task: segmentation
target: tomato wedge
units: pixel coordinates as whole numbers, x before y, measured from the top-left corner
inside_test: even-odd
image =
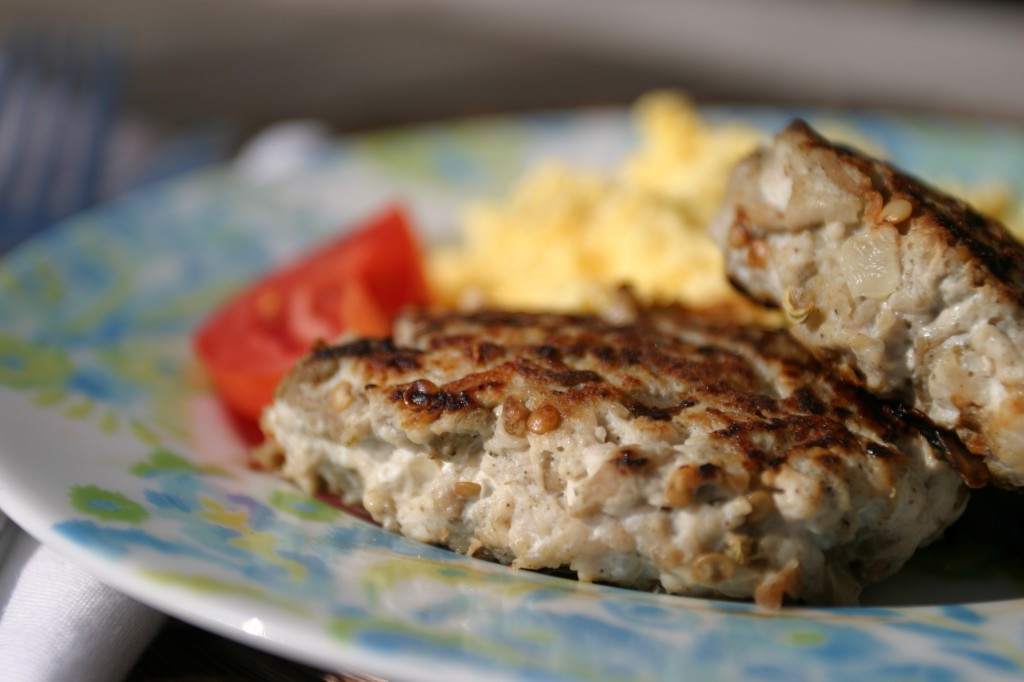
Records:
[[[365,336],[388,336],[394,316],[406,305],[428,303],[428,293],[420,252],[404,211],[393,205],[357,229],[261,279],[212,314],[198,329],[193,340],[196,354],[225,404],[240,417],[257,420],[263,407],[271,402],[276,385],[297,360],[319,339],[330,340],[346,330]]]

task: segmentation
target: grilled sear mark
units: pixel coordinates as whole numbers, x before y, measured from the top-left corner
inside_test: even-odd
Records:
[[[646,467],[649,461],[648,457],[644,455],[640,449],[636,447],[622,447],[617,452],[613,461],[618,469],[624,473],[630,473],[641,470]]]
[[[395,388],[391,393],[391,400],[400,401],[408,408],[430,412],[456,412],[476,407],[475,403],[466,391],[452,391],[436,387],[430,382],[423,380],[419,380],[410,384]]]
[[[890,448],[875,442],[871,442],[866,445],[866,450],[870,455],[884,459],[888,459],[896,456],[896,453]]]
[[[828,373],[809,355],[790,341],[784,332],[736,325],[671,306],[641,311],[636,324],[621,327],[583,316],[482,311],[464,315],[413,312],[410,336],[400,346],[390,339],[367,339],[317,350],[311,359],[361,360],[380,383],[393,383],[392,400],[418,412],[455,414],[503,405],[503,426],[510,435],[549,433],[579,412],[605,402],[620,405],[632,419],[668,426],[688,413],[712,415],[719,425],[708,437],[727,442],[744,454],[752,470],[777,470],[789,459],[817,448],[845,452],[858,447],[862,455],[891,460],[902,457],[898,449],[872,441],[862,444],[845,424],[856,420],[887,435],[909,430],[931,433],[927,420],[909,419],[905,412],[883,406],[860,390],[830,381],[823,392],[821,385]],[[439,386],[408,373],[422,370],[444,358],[439,371],[454,374],[461,365],[456,355],[464,349],[475,370]],[[749,357],[773,363],[791,385],[790,390],[764,384]],[[928,437],[935,450],[963,465],[941,438]],[[773,444],[769,455],[763,450],[766,439]],[[652,384],[665,387],[652,393]]]
[[[968,487],[976,489],[985,487],[990,482],[990,473],[983,458],[970,453],[954,433],[937,427],[921,412],[897,402],[890,402],[885,404],[885,410],[896,421],[918,431],[929,443],[932,447],[948,464],[959,472]]]
[[[369,338],[362,339],[339,345],[321,347],[313,352],[307,361],[318,362],[346,358],[361,358],[374,365],[401,370],[419,369],[419,358],[421,351],[405,348],[397,348],[392,339],[388,338],[381,339]]]
[[[800,386],[789,398],[799,409],[808,413],[816,415],[821,415],[825,413],[825,408],[822,402],[808,386]]]

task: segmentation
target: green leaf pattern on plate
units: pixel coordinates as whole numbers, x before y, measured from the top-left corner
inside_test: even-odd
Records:
[[[295,177],[272,187],[248,183],[225,169],[137,193],[29,241],[0,263],[0,385],[46,415],[53,427],[93,428],[121,449],[68,455],[87,459],[95,472],[59,489],[65,514],[49,526],[66,542],[111,566],[134,566],[138,576],[166,590],[200,594],[218,615],[249,601],[301,617],[300,636],[328,636],[342,650],[417,663],[425,678],[440,669],[453,679],[576,680],[752,679],[921,680],[1019,679],[1024,673],[1024,610],[1017,601],[909,608],[797,609],[767,612],[747,604],[646,594],[509,569],[403,539],[254,472],[203,462],[195,446],[209,435],[192,417],[210,393],[190,354],[189,335],[201,318],[242,283],[396,196],[404,196],[435,227],[440,215],[451,222],[460,201],[497,189],[538,158],[593,160],[627,148],[632,136],[624,113],[549,115],[453,124],[367,136],[325,151]],[[984,145],[994,175],[1024,178],[1024,156],[997,152],[1024,148],[1021,131],[995,126],[925,127],[907,118],[865,113],[845,121],[893,151],[908,168],[934,167],[934,149],[943,149],[945,167],[959,169]],[[759,109],[711,111],[712,119],[737,117],[774,129],[793,112]],[[290,644],[301,652],[301,637]]]

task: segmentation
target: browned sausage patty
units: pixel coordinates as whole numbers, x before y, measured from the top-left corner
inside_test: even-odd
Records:
[[[724,247],[730,279],[756,299],[784,307],[793,323],[791,333],[816,355],[849,379],[884,397],[899,399],[928,415],[937,425],[956,430],[971,452],[983,457],[993,478],[1002,485],[1024,486],[1024,329],[1021,324],[1024,301],[1024,248],[999,224],[982,217],[961,202],[932,189],[885,164],[828,142],[798,120],[777,136],[773,143],[741,163],[734,174],[724,207],[712,227],[713,236]],[[981,485],[985,480],[975,465],[964,473],[971,484]]]
[[[778,605],[785,595],[814,602],[852,602],[864,584],[888,576],[958,516],[967,497],[959,479],[905,416],[835,379],[784,332],[735,325],[712,315],[667,308],[642,312],[634,323],[617,327],[592,317],[491,312],[456,314],[413,312],[400,321],[394,341],[364,339],[319,349],[303,359],[283,383],[261,422],[270,444],[263,455],[281,474],[311,491],[327,491],[364,506],[378,523],[412,538],[524,568],[570,568],[582,579],[687,594],[754,598],[761,604]]]

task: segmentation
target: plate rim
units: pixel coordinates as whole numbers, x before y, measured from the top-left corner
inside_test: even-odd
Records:
[[[293,660],[310,661],[329,667],[337,666],[336,660],[321,659],[318,653],[292,646],[280,639],[260,637],[197,612],[176,601],[174,596],[180,588],[166,589],[162,596],[160,590],[153,589],[155,583],[140,575],[126,572],[108,583],[100,574],[113,564],[109,559],[60,534],[52,526],[52,521],[41,520],[39,513],[32,510],[31,492],[13,495],[4,480],[6,471],[3,442],[0,438],[0,507],[15,523],[48,547],[87,569],[100,580],[138,600],[182,620],[248,645],[264,649]],[[145,192],[167,193],[169,186],[182,182],[202,182],[206,178],[230,174],[230,166],[219,166],[190,174],[185,178],[142,189],[67,220],[49,231],[54,235],[76,229],[90,220],[103,217],[117,203]],[[814,111],[827,116],[843,116],[856,115],[856,110],[809,108],[775,107],[768,105],[735,106],[731,105],[709,105],[713,109],[729,112],[741,119],[748,109],[759,109],[775,113]],[[1024,617],[1024,597],[1016,599],[969,602],[972,608],[1003,610],[1007,606],[1018,608]],[[517,121],[535,114],[494,115],[474,120],[487,122],[500,121]],[[389,673],[403,679],[417,679],[421,671],[406,669],[396,663],[396,669]],[[0,263],[6,263],[30,244],[40,242],[40,237],[22,243],[0,258]],[[614,111],[620,116],[626,109],[603,107],[599,109],[570,109],[557,112],[571,116],[590,111]],[[365,649],[339,641],[335,646],[347,648],[353,660],[360,660]],[[901,612],[914,612],[932,610],[934,605],[895,607]],[[895,119],[906,119],[906,114],[870,110]],[[961,125],[965,123],[956,117],[939,117],[935,120]],[[808,613],[820,612],[822,607],[786,607]],[[410,130],[421,130],[450,123],[408,126]],[[375,661],[372,667],[378,672],[380,655],[371,653],[369,657]],[[43,239],[56,239],[60,237],[43,235]],[[980,122],[972,118],[967,124],[973,125]],[[64,419],[58,415],[52,415],[55,420]],[[397,657],[387,663],[402,660]],[[673,597],[686,600],[694,598]],[[498,676],[503,671],[493,671]]]

